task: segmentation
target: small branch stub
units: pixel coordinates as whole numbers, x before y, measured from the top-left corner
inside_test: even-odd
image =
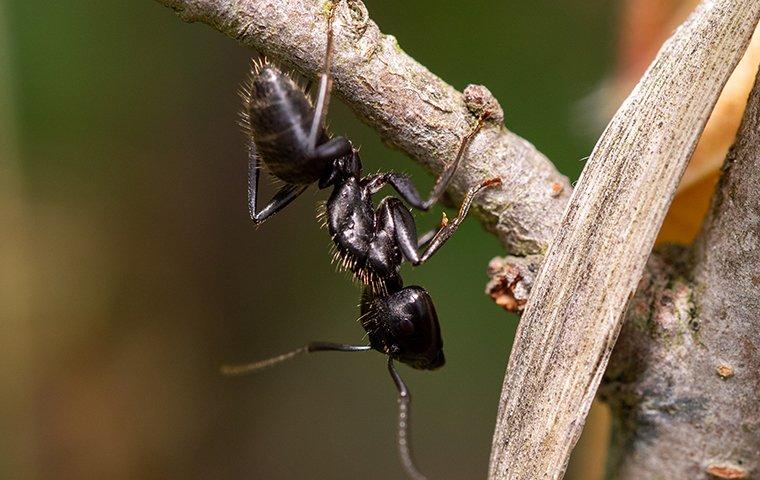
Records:
[[[525,257],[497,257],[491,260],[488,267],[488,274],[491,278],[486,287],[486,292],[494,301],[498,305],[508,311],[519,313],[523,311],[528,300],[531,288],[537,274],[540,263],[544,257],[540,255],[532,255]]]
[[[463,90],[463,98],[468,109],[475,117],[486,119],[498,125],[504,124],[504,113],[501,106],[489,90],[484,86],[480,85],[470,84]]]

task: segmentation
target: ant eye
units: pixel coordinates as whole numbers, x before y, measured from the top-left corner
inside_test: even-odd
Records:
[[[403,319],[398,323],[399,332],[404,335],[410,335],[414,333],[414,323],[407,319]]]

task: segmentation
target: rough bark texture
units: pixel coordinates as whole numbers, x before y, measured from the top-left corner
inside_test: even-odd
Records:
[[[670,202],[707,119],[730,73],[741,58],[760,14],[760,4],[755,0],[706,0],[663,47],[650,68],[608,126],[591,155],[537,277],[512,350],[501,397],[491,459],[490,479],[561,478],[572,450],[578,438],[622,324],[626,304],[632,298]]]
[[[561,217],[571,191],[567,178],[558,173],[551,162],[532,145],[504,127],[501,107],[485,87],[472,85],[460,93],[406,54],[393,36],[382,34],[360,0],[342,0],[335,3],[335,54],[333,72],[335,91],[361,118],[378,131],[385,141],[407,153],[436,174],[454,157],[463,137],[473,129],[479,115],[487,112],[492,118],[470,146],[466,162],[454,178],[450,192],[458,199],[470,186],[492,177],[502,177],[502,187],[487,190],[475,202],[475,210],[488,230],[496,234],[510,253],[522,255],[544,252]],[[295,68],[312,78],[324,62],[326,14],[334,3],[320,0],[157,0],[162,4],[172,7],[185,21],[206,23],[243,44]]]
[[[758,75],[737,140],[726,161],[723,175],[702,232],[693,249],[671,247],[661,256],[653,256],[648,265],[649,272],[629,310],[623,332],[611,360],[602,394],[611,403],[616,421],[610,471],[614,477],[622,480],[647,478],[732,479],[757,478],[760,472],[760,202],[760,79]]]

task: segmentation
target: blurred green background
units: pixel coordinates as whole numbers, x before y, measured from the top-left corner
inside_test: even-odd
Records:
[[[327,354],[304,358],[254,376],[228,379],[217,374],[220,364],[266,357],[314,340],[358,342],[364,335],[356,321],[359,290],[329,265],[328,237],[314,219],[314,204],[326,194],[311,190],[286,211],[256,230],[246,214],[244,138],[236,125],[239,102],[236,93],[252,53],[207,27],[186,24],[156,2],[3,0],[0,4],[0,311],[0,479],[385,479],[402,477],[395,449],[396,394],[380,354]],[[496,0],[468,2],[366,0],[370,14],[384,32],[396,35],[403,49],[459,90],[469,83],[486,84],[505,107],[507,126],[533,143],[574,180],[597,135],[580,127],[578,102],[591,93],[612,65],[617,2],[601,0]],[[419,464],[431,479],[485,479],[497,400],[516,323],[483,294],[488,259],[505,252],[472,218],[432,261],[416,271],[405,266],[406,282],[424,285],[435,299],[443,330],[448,365],[436,373],[401,370],[414,395],[414,443]],[[329,115],[333,130],[361,145],[366,171],[390,168],[409,172],[424,191],[433,180],[400,153],[386,149],[377,136],[337,101]],[[436,212],[419,220],[431,226],[440,216]]]

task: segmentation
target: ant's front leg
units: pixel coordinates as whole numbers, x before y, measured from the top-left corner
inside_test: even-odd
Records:
[[[249,216],[257,226],[271,216],[280,211],[306,190],[309,185],[300,185],[286,184],[278,190],[268,204],[259,211],[257,209],[257,199],[260,171],[258,163],[258,156],[255,145],[252,140],[249,145],[248,180],[248,200]]]
[[[371,345],[357,345],[315,341],[295,350],[263,360],[251,363],[234,365],[224,365],[221,369],[222,374],[228,376],[238,376],[259,371],[273,366],[291,359],[301,354],[327,351],[350,352],[362,352],[371,350]]]
[[[423,211],[427,211],[438,202],[448,187],[457,169],[461,163],[464,154],[472,140],[482,128],[483,121],[479,120],[475,128],[463,139],[457,154],[453,162],[446,166],[437,179],[428,199],[423,200],[418,190],[407,175],[394,172],[379,174],[367,177],[364,182],[373,194],[380,190],[385,184],[390,184],[409,205]]]
[[[478,185],[471,187],[466,194],[459,211],[456,217],[441,228],[430,241],[425,251],[420,260],[420,264],[424,262],[428,259],[452,236],[466,216],[473,200],[481,191],[487,188],[501,184],[501,178],[494,178],[485,181]]]
[[[403,467],[409,478],[413,480],[427,480],[427,477],[420,472],[413,458],[410,437],[411,398],[411,394],[407,386],[397,371],[393,362],[393,358],[389,356],[388,363],[388,370],[398,391],[398,401],[399,407],[397,427],[397,445],[400,458]]]

